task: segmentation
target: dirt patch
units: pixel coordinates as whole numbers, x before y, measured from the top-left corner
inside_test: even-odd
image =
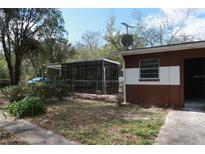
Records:
[[[0,97],[0,105],[8,105],[9,103],[10,102],[6,99],[2,97]]]
[[[92,100],[101,101],[107,102],[116,103],[116,95],[101,95],[93,94],[79,93],[75,93],[75,95],[77,98],[86,99]]]

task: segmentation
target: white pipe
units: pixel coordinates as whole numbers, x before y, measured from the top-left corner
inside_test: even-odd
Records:
[[[125,81],[126,83],[126,78],[125,67],[125,63],[124,58],[122,55],[123,67],[123,93],[124,103],[126,103],[126,84]]]

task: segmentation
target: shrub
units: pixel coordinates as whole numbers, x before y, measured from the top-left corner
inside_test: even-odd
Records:
[[[56,97],[60,99],[61,99],[66,96],[69,96],[70,88],[67,84],[61,83],[48,84],[43,82],[41,82],[31,85],[23,85],[11,86],[1,89],[2,94],[11,102],[18,101],[28,96],[40,97],[42,100],[46,100],[47,98]]]
[[[47,84],[43,82],[38,82],[40,83],[37,83],[33,85],[29,85],[27,86],[31,89],[31,93],[28,95],[32,96],[39,97],[43,100],[44,100],[49,97],[50,92],[49,85],[47,85]]]
[[[56,97],[60,99],[61,99],[66,96],[68,96],[68,95],[70,91],[70,86],[67,85],[62,83],[55,83],[51,84],[41,83],[37,83],[35,84],[30,86],[32,90],[32,91],[31,95],[34,96],[39,97],[43,100],[48,99],[46,98]]]
[[[39,97],[25,97],[25,98],[19,101],[16,101],[12,103],[10,103],[9,107],[8,105],[8,110],[10,114],[17,117],[18,118],[20,118],[26,116],[35,116],[46,112],[46,108],[45,105]]]
[[[55,83],[57,84],[53,84],[51,88],[51,91],[53,91],[53,96],[58,97],[56,98],[62,99],[64,97],[69,96],[71,90],[69,85],[62,83]]]
[[[118,94],[116,97],[117,105],[120,106],[121,106],[124,100],[122,94]]]
[[[17,101],[18,101],[26,97],[28,89],[27,87],[16,85],[18,86],[9,86],[2,89],[1,88],[1,92],[10,102]]]

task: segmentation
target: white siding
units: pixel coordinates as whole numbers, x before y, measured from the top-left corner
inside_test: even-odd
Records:
[[[180,85],[180,67],[178,66],[174,66],[170,67],[170,78],[171,76],[170,80],[170,84],[173,85]]]
[[[160,67],[159,70],[159,81],[139,81],[139,68],[126,68],[125,71],[125,80],[127,85],[180,85],[180,70],[179,66],[168,66],[166,67]]]

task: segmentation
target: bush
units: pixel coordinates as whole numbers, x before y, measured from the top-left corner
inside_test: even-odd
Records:
[[[18,86],[9,86],[2,89],[1,88],[1,92],[10,102],[17,101],[18,101],[26,97],[26,95],[30,92],[28,92],[29,90],[30,89],[25,86],[21,86],[17,85]]]
[[[53,84],[51,87],[51,91],[53,92],[53,96],[58,98],[61,99],[64,97],[69,96],[71,91],[70,86],[66,84],[62,83],[55,83],[57,84]]]
[[[12,103],[8,106],[8,110],[10,114],[17,117],[18,118],[20,118],[26,116],[35,116],[46,112],[46,108],[45,105],[39,97],[25,97],[25,98],[19,101],[16,101]]]
[[[28,86],[31,90],[31,93],[28,95],[32,96],[39,97],[43,100],[46,100],[44,99],[49,98],[50,94],[50,90],[49,85],[45,84],[47,83],[40,82],[32,85],[28,85]]]
[[[121,106],[124,100],[122,94],[117,94],[116,99],[118,107],[119,106]]]
[[[61,99],[66,96],[69,96],[70,90],[70,86],[66,85],[68,84],[61,83],[49,84],[42,82],[37,83],[32,85],[23,85],[11,86],[1,89],[2,94],[11,102],[18,101],[28,96],[40,97],[42,100],[46,100],[47,98],[56,97],[60,99]]]
[[[68,96],[68,95],[70,91],[70,86],[67,85],[62,83],[49,84],[43,83],[37,83],[35,84],[30,86],[32,92],[31,95],[34,96],[39,97],[43,100],[48,99],[46,98],[56,97],[60,99],[61,99],[66,96]]]

